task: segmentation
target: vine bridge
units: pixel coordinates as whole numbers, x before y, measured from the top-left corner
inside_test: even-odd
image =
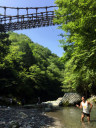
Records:
[[[5,13],[4,14],[0,14],[0,32],[5,32],[17,30],[24,29],[26,29],[40,27],[55,25],[53,22],[53,18],[55,17],[54,10],[57,7],[55,6],[38,7],[31,7],[27,8],[29,7],[24,8],[22,7],[23,8],[14,7],[10,7],[0,6],[1,12]],[[9,15],[9,11],[10,12],[13,14],[15,15]]]

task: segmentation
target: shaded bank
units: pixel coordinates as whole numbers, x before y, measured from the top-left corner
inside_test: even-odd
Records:
[[[55,118],[48,116],[43,112],[41,110],[33,109],[18,108],[2,107],[4,108],[0,108],[0,128],[14,128],[12,127],[17,128],[51,128],[53,127],[58,128],[58,127],[60,128],[61,127],[60,124],[59,120],[58,120]]]

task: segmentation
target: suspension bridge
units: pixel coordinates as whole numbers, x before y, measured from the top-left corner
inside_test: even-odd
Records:
[[[55,17],[54,8],[55,10],[56,6],[52,6],[40,7],[31,7],[27,8],[29,7],[24,8],[22,7],[23,8],[14,7],[10,7],[0,6],[0,10],[1,8],[3,12],[3,14],[0,14],[0,32],[5,32],[17,30],[24,29],[26,29],[40,27],[50,26],[55,25],[53,22],[53,18]],[[13,15],[6,14],[8,13],[6,12],[10,13],[8,12],[13,12],[11,13],[13,14],[14,11],[15,14]],[[22,13],[23,11],[23,15]]]

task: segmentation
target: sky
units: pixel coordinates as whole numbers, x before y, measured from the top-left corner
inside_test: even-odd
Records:
[[[50,52],[57,54],[60,58],[63,55],[64,51],[62,47],[60,47],[61,44],[59,42],[60,39],[62,39],[59,35],[62,33],[64,33],[64,31],[60,30],[57,25],[53,26],[42,27],[36,28],[26,29],[13,31],[19,34],[21,34],[21,33],[26,35],[35,43],[37,43],[45,47],[46,47],[52,51]],[[55,0],[0,0],[0,6],[15,7],[36,7],[55,6],[54,1]],[[16,12],[14,11],[7,10],[8,15],[16,15]],[[1,15],[3,12],[2,8],[0,11]],[[22,12],[22,14],[24,13],[26,12]]]

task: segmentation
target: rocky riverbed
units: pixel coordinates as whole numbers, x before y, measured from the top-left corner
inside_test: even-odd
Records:
[[[20,107],[0,107],[0,128],[61,128],[61,125],[58,119],[51,117],[47,116],[45,112],[41,110],[35,109],[31,108],[33,109],[28,109]]]

